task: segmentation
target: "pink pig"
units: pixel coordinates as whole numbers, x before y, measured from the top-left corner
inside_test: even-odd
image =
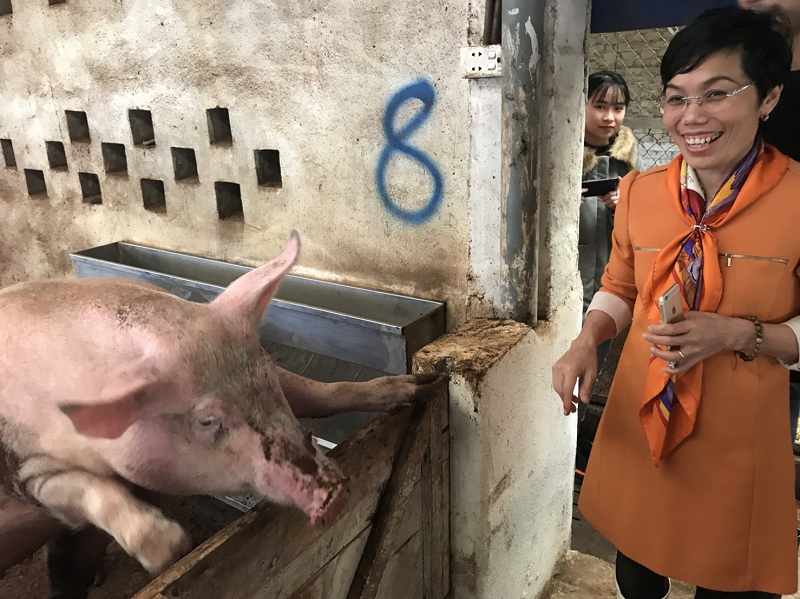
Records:
[[[314,524],[333,515],[346,483],[335,465],[315,451],[309,435],[304,435],[295,416],[318,416],[354,408],[380,410],[411,402],[420,391],[415,377],[386,377],[362,384],[319,384],[279,369],[259,344],[256,327],[281,280],[297,259],[301,242],[295,232],[281,256],[239,278],[210,304],[198,304],[179,299],[157,288],[124,280],[88,279],[23,283],[0,292],[0,486],[11,494],[42,506],[48,513],[74,529],[91,524],[107,532],[148,570],[157,573],[190,547],[183,528],[131,494],[128,483],[170,494],[255,494],[302,509]]]

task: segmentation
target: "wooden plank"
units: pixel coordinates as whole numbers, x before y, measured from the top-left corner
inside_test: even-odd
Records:
[[[300,589],[292,595],[291,599],[346,599],[346,597],[369,535],[370,528],[368,528],[338,554],[335,558],[313,577]],[[266,593],[264,597],[271,597]],[[299,576],[300,580],[305,577]]]
[[[382,491],[390,475],[394,458],[405,434],[412,410],[407,409],[377,419],[332,451],[330,457],[336,461],[349,481],[349,492],[339,516],[328,525],[314,528],[308,526],[305,516],[292,508],[273,505],[260,506],[232,524],[187,556],[138,594],[134,599],[154,599],[160,593],[174,599],[232,599],[258,597],[288,597],[334,558],[368,528]],[[289,581],[280,574],[287,569],[304,572],[307,576],[300,580]],[[273,594],[265,594],[265,588],[286,583]],[[298,559],[302,566],[292,565]]]
[[[449,595],[450,591],[450,459],[449,406],[448,386],[444,384],[430,400],[433,407],[431,414],[429,462],[424,465],[425,506],[429,506],[430,513],[426,515],[423,530],[423,558],[425,562],[424,567],[427,574],[425,585],[426,598],[440,599]],[[426,354],[424,350],[415,355],[414,372],[428,372],[441,369],[448,360],[441,361],[441,352],[433,351]]]
[[[396,458],[394,468],[373,520],[373,527],[347,599],[376,599],[382,577],[396,545],[396,534],[405,515],[407,504],[414,490],[413,479],[418,478],[424,453],[428,446],[428,420],[429,405],[417,404],[407,433]]]
[[[432,440],[436,438],[437,456],[441,456],[442,403],[447,403],[447,387],[444,383],[424,405],[417,405],[407,435],[396,459],[394,469],[375,516],[372,531],[347,599],[384,599],[381,594],[382,582],[388,568],[396,559],[397,548],[405,543],[410,530],[419,529],[416,562],[406,574],[410,577],[421,575],[423,596],[433,599],[443,599],[433,594],[442,588],[440,572],[434,583],[433,568],[441,569],[443,559],[439,554],[442,550],[440,526],[432,527],[435,510],[432,501],[437,498],[441,503],[441,491],[431,489],[434,480],[439,480],[440,474],[434,476],[430,458]],[[410,556],[406,555],[403,563],[410,563]],[[449,539],[445,549],[449,552]],[[431,538],[432,533],[436,539],[435,543]],[[435,559],[432,551],[438,552]],[[436,472],[441,469],[437,463]]]
[[[423,539],[420,532],[412,537],[393,555],[386,568],[376,595],[382,599],[422,599],[430,596],[424,594],[424,571],[418,566],[422,552]]]
[[[437,450],[434,446],[433,440],[435,436],[435,418],[434,409],[429,412],[428,434],[428,446],[421,465],[422,477],[422,501],[426,507],[421,516],[421,528],[422,538],[420,543],[421,549],[421,567],[423,574],[423,582],[424,598],[436,598],[435,589],[437,584],[434,580],[437,562],[434,523],[436,493],[433,487],[434,478],[432,461],[436,458]]]
[[[252,525],[258,515],[258,511],[254,510],[239,518],[211,537],[197,547],[191,552],[179,560],[166,571],[137,593],[132,599],[159,599],[163,596],[161,592],[192,569],[197,564],[241,531]]]
[[[433,599],[441,599],[449,594],[449,574],[450,552],[449,530],[450,518],[449,437],[449,418],[447,388],[443,387],[436,398],[432,399],[433,406],[430,415],[430,444],[422,466],[423,505],[427,507],[423,513],[422,532],[422,566],[424,573],[424,596]]]
[[[434,515],[433,519],[434,529],[432,553],[438,557],[432,574],[434,582],[433,589],[433,597],[440,598],[448,597],[451,591],[450,584],[451,553],[450,530],[450,463],[449,456],[440,463],[438,470],[439,480],[435,486],[438,490],[438,500],[434,501]]]
[[[434,400],[435,409],[432,414],[430,457],[431,480],[430,485],[432,495],[429,543],[431,548],[426,552],[431,558],[431,598],[440,599],[448,596],[450,592],[450,444],[449,421],[449,401],[448,390],[445,385],[440,391],[441,395]]]

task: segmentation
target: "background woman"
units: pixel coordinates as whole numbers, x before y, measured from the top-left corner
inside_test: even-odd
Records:
[[[635,167],[637,142],[632,131],[623,125],[627,108],[630,103],[630,93],[626,82],[620,74],[610,71],[600,71],[589,75],[586,104],[583,167],[583,181],[623,177]],[[579,265],[584,291],[584,313],[595,293],[600,287],[600,279],[610,256],[613,215],[618,195],[615,190],[600,197],[583,197],[580,210],[579,247]]]
[[[631,100],[627,83],[621,75],[612,71],[598,71],[588,76],[582,180],[589,181],[622,177],[635,168],[637,149],[637,142],[631,129],[623,125],[627,109]],[[595,293],[600,289],[602,276],[611,252],[611,235],[614,213],[619,193],[615,190],[600,196],[581,197],[579,232],[579,267],[583,288],[583,312],[585,313]],[[585,470],[597,425],[597,413],[603,406],[599,404],[592,414],[582,408],[579,415],[578,444],[576,456],[576,468]],[[598,347],[598,361],[602,366],[605,361],[611,344],[605,343]],[[613,371],[617,364],[611,363],[603,366]],[[617,358],[619,351],[612,353]]]

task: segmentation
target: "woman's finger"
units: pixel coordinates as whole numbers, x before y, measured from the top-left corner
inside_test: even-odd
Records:
[[[597,373],[588,370],[580,380],[579,397],[581,402],[588,404],[591,398],[591,391]]]
[[[655,346],[651,348],[651,354],[667,362],[678,363],[682,361],[685,361],[691,357],[690,353],[684,348],[679,349],[681,353],[677,350],[664,350]]]
[[[690,357],[683,361],[676,363],[668,363],[664,371],[669,374],[681,374],[686,372],[692,368],[701,361],[701,357],[696,355],[694,357]]]
[[[574,394],[574,391],[577,385],[578,379],[577,374],[571,372],[564,377],[564,383],[562,399],[564,404],[564,411],[565,415],[568,415],[575,411],[575,404],[577,403],[577,399]]]
[[[562,407],[565,415],[568,415],[568,411],[571,404],[565,390],[565,374],[562,368],[557,365],[553,368],[553,388],[559,398],[562,402]]]
[[[665,372],[672,374],[679,374],[688,371],[695,365],[702,360],[703,356],[694,349],[683,346],[680,350],[669,351],[660,349],[655,347],[651,348],[652,355],[661,359],[666,363]]]
[[[645,340],[654,345],[667,346],[682,346],[690,344],[692,341],[690,334],[686,334],[674,336],[669,336],[653,335],[646,332],[643,336]]]
[[[646,333],[647,334],[672,337],[689,333],[693,329],[696,324],[691,321],[686,320],[671,324],[657,324],[648,326]]]

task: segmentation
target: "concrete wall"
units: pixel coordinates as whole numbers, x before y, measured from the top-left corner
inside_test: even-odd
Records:
[[[480,37],[483,3],[466,0],[426,3],[383,0],[288,2],[281,0],[208,0],[189,2],[146,0],[135,2],[71,1],[51,6],[43,0],[13,0],[14,13],[0,18],[0,138],[12,140],[18,168],[0,168],[0,200],[4,221],[0,234],[0,284],[67,271],[65,252],[123,239],[246,263],[257,263],[276,253],[292,228],[300,230],[305,243],[299,271],[313,276],[449,300],[451,319],[460,320],[465,312],[469,246],[468,214],[469,114],[468,84],[459,71],[459,49]],[[430,218],[408,223],[391,215],[380,201],[375,182],[377,162],[386,144],[382,123],[386,104],[398,89],[422,76],[434,86],[436,103],[427,119],[408,142],[426,153],[442,176],[445,193]],[[431,176],[416,162],[396,152],[387,169],[388,192],[403,209],[424,208],[433,188]],[[217,216],[215,181],[237,182],[241,190],[244,218],[222,221]],[[282,188],[258,186],[253,153],[257,149],[279,150]],[[217,106],[229,108],[233,144],[210,145],[205,110]],[[128,109],[149,109],[154,123],[155,146],[134,147],[128,120]],[[195,181],[175,182],[170,147],[193,148],[200,174]],[[103,141],[126,145],[128,175],[106,175],[101,152]],[[160,179],[165,185],[166,213],[144,210],[140,179]],[[91,135],[90,143],[70,142],[64,110],[86,111]],[[98,174],[103,205],[83,204],[78,172]],[[28,198],[23,169],[43,170],[48,197]],[[69,166],[64,170],[49,169],[44,141],[63,141]],[[414,100],[398,113],[397,128],[421,106]]]
[[[581,288],[577,268],[578,207],[584,96],[584,45],[589,3],[546,0],[536,23],[536,11],[531,11],[517,31],[530,37],[536,51],[530,53],[537,101],[530,107],[537,114],[516,116],[531,119],[538,125],[527,137],[536,144],[535,185],[535,211],[538,257],[538,302],[530,302],[539,319],[534,327],[511,321],[472,319],[416,354],[418,366],[450,372],[452,596],[459,599],[534,599],[541,595],[570,541],[576,432],[576,416],[564,417],[561,405],[551,388],[551,367],[578,332],[581,316]],[[483,83],[471,99],[490,106],[489,85]],[[486,260],[486,273],[499,262]],[[485,214],[495,223],[497,216],[486,208]],[[502,245],[503,234],[495,235],[494,244]],[[516,160],[526,155],[512,154]]]

